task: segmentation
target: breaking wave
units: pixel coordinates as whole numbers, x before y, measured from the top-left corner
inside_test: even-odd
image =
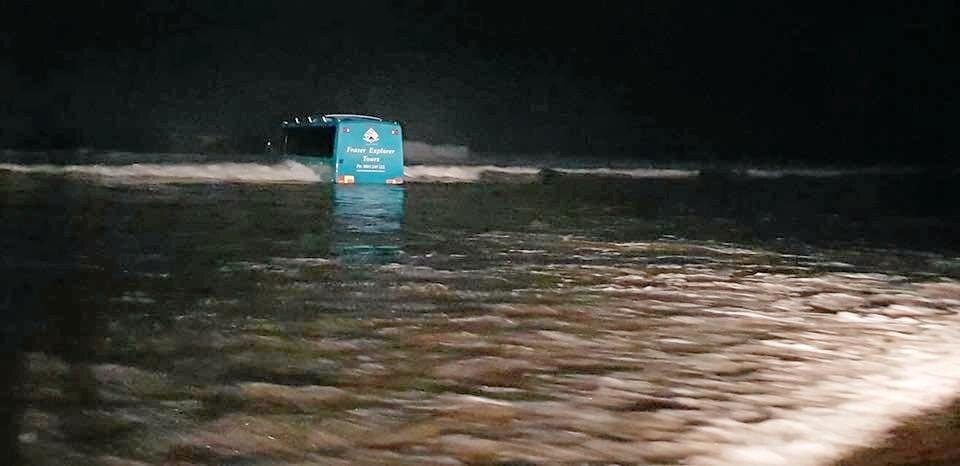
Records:
[[[540,173],[540,169],[533,167],[516,167],[485,165],[480,166],[458,165],[414,165],[405,167],[404,172],[406,181],[415,182],[471,182],[478,181],[486,175],[515,175],[533,177]]]
[[[700,171],[694,170],[662,169],[641,168],[631,169],[592,168],[541,168],[530,166],[464,165],[413,165],[405,168],[405,178],[411,182],[471,182],[508,177],[533,179],[552,172],[560,174],[594,176],[619,176],[637,178],[686,178],[698,176]]]
[[[714,167],[706,165],[688,164],[678,167],[653,167],[646,161],[618,161],[606,166],[598,166],[595,159],[566,159],[552,156],[530,157],[490,154],[473,154],[467,146],[409,141],[404,144],[406,166],[404,170],[406,182],[418,183],[536,182],[555,176],[617,177],[643,179],[680,179],[700,177],[716,177],[736,179],[772,179],[790,176],[821,178],[857,175],[907,174],[910,170],[900,168],[868,167],[857,169],[797,168],[784,167],[774,168]],[[84,150],[61,152],[23,152],[6,150],[0,153],[5,163],[0,163],[0,171],[85,177],[112,183],[199,183],[222,182],[253,183],[318,183],[332,178],[329,166],[307,165],[291,160],[281,160],[265,154],[202,154],[99,152]]]
[[[16,172],[89,177],[121,182],[133,182],[147,180],[154,182],[201,182],[278,183],[312,183],[321,181],[321,174],[310,167],[290,160],[275,164],[243,163],[172,164],[92,165],[36,165],[0,164],[0,170]]]
[[[87,177],[119,182],[134,182],[147,180],[153,182],[185,182],[296,183],[313,183],[320,182],[329,177],[329,170],[321,166],[310,166],[288,160],[277,164],[248,163],[211,163],[101,165],[50,165],[0,164],[0,170],[14,172]],[[642,178],[683,178],[697,176],[698,172],[693,170],[647,169],[613,169],[603,168],[587,169],[539,168],[530,166],[462,165],[410,165],[405,168],[405,177],[408,182],[472,182],[510,178],[531,181],[548,172],[576,175],[619,176]]]
[[[60,165],[48,164],[0,164],[0,171],[86,177],[101,179],[115,182],[136,181],[196,183],[220,182],[257,183],[315,183],[330,178],[329,168],[305,164],[289,160],[277,163],[245,163],[229,162],[207,163],[137,163],[122,165],[100,164]],[[404,172],[406,181],[416,183],[468,183],[486,181],[520,181],[535,182],[548,175],[590,176],[609,177],[679,179],[701,176],[701,171],[693,169],[644,168],[564,168],[525,166],[446,164],[406,165]],[[796,176],[827,177],[847,175],[855,173],[839,171],[795,171],[785,170],[775,171],[749,170],[745,172],[730,172],[733,177],[762,178],[775,178],[792,175]]]

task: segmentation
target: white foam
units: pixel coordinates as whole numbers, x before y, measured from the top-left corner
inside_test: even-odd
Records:
[[[0,170],[29,173],[63,174],[115,179],[153,179],[158,181],[201,182],[221,181],[232,182],[316,182],[329,177],[329,173],[316,172],[324,167],[308,166],[292,161],[269,165],[256,163],[204,163],[201,154],[140,154],[121,152],[99,153],[100,159],[109,160],[111,164],[48,165],[44,164],[0,164]],[[563,161],[554,161],[545,166],[526,165],[522,162],[510,165],[482,164],[471,164],[470,150],[467,146],[449,145],[436,145],[415,141],[405,142],[405,158],[409,162],[430,164],[409,164],[404,168],[405,178],[408,182],[478,182],[486,175],[527,176],[532,181],[545,170],[570,175],[637,178],[642,179],[681,179],[697,177],[702,172],[697,169],[655,168],[614,168],[604,167],[580,168],[565,166]],[[790,175],[813,177],[826,177],[856,174],[904,173],[904,170],[861,169],[857,170],[787,169],[778,170],[748,169],[738,173],[747,177],[775,178]],[[150,160],[163,160],[157,163],[128,163],[145,157]],[[7,153],[8,156],[23,156],[23,153]]]
[[[603,175],[607,176],[612,175],[626,176],[636,178],[685,178],[694,177],[699,175],[699,170],[667,169],[638,168],[632,169],[591,168],[578,169],[567,168],[560,168],[555,171],[572,174],[595,175]]]
[[[519,175],[532,177],[541,174],[542,168],[531,166],[468,165],[407,165],[405,169],[405,180],[412,182],[477,182],[485,175]],[[590,168],[549,168],[554,171],[569,174],[600,176],[623,176],[635,178],[684,178],[695,177],[700,173],[696,170],[658,169],[640,168],[630,169]]]
[[[479,165],[475,166],[465,165],[411,165],[405,167],[404,174],[406,181],[419,182],[478,182],[485,173],[515,175],[536,175],[540,172],[539,168],[522,166],[516,167],[507,167],[491,165]]]
[[[149,180],[155,182],[242,182],[246,183],[283,182],[310,183],[319,182],[321,178],[316,171],[302,164],[292,161],[285,161],[281,163],[270,165],[251,163],[143,164],[117,165],[38,165],[0,164],[0,170],[24,173],[38,173],[42,174],[82,176],[121,181],[132,181]]]
[[[954,399],[960,388],[960,348],[955,343],[957,335],[945,335],[941,344],[926,343],[895,352],[885,361],[884,370],[869,377],[853,373],[850,378],[826,380],[807,389],[799,388],[808,405],[797,409],[783,410],[769,420],[757,423],[745,423],[727,419],[712,422],[708,429],[722,428],[730,444],[720,445],[710,453],[691,459],[688,464],[702,466],[727,466],[753,464],[761,457],[764,465],[814,466],[828,464],[854,448],[872,445],[906,417],[942,406]],[[808,404],[820,399],[820,404]]]

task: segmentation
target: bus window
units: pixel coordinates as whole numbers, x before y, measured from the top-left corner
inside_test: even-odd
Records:
[[[284,131],[284,154],[332,157],[334,149],[334,140],[336,128],[332,127],[301,127],[297,128],[286,128]]]

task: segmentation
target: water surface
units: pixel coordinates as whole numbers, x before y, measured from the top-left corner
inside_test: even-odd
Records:
[[[954,176],[922,174],[753,177],[641,172],[492,170],[420,166],[407,185],[396,187],[333,186],[315,183],[299,165],[193,165],[78,169],[18,164],[0,171],[4,337],[3,450],[23,464],[570,464],[603,463],[728,465],[827,464],[843,451],[873,441],[898,418],[952,399],[960,386],[960,243],[960,214],[945,199],[959,199]]]

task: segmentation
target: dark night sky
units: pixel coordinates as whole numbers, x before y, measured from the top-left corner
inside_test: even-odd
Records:
[[[49,2],[3,3],[0,72],[5,97],[0,105],[1,145],[78,144],[100,148],[163,149],[163,139],[172,133],[226,134],[237,148],[254,148],[283,116],[296,113],[351,112],[380,114],[403,122],[409,139],[468,145],[482,151],[636,155],[645,158],[705,158],[742,159],[867,162],[951,163],[956,153],[956,56],[954,46],[957,9],[949,2],[884,8],[872,2],[843,6],[811,7],[805,1],[777,7],[770,2],[590,2],[561,7],[511,2],[255,2],[229,1]]]

